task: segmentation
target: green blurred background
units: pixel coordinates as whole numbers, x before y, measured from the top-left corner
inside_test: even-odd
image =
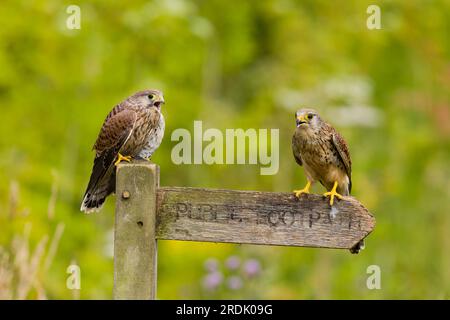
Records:
[[[85,215],[78,210],[88,180],[94,155],[90,150],[106,114],[115,104],[136,91],[146,88],[161,88],[165,94],[166,136],[152,160],[161,166],[161,185],[240,189],[288,192],[305,184],[305,176],[292,157],[290,143],[295,124],[293,114],[300,106],[313,106],[347,138],[353,160],[353,193],[377,218],[377,227],[367,240],[367,248],[357,256],[338,250],[172,242],[159,242],[158,298],[175,298],[361,299],[450,298],[450,40],[450,1],[274,1],[179,0],[161,1],[22,1],[7,0],[0,3],[0,241],[0,298],[105,299],[112,298],[113,276],[112,248],[114,197],[109,198],[101,214]],[[280,128],[280,171],[274,176],[261,176],[257,165],[173,165],[169,154],[176,142],[170,141],[171,132],[178,127],[192,130],[193,120],[203,120],[205,128]],[[81,6],[81,30],[66,29],[66,7],[72,3]],[[367,6],[374,3],[380,6],[382,30],[367,30]],[[68,290],[66,270],[71,263],[81,266],[81,290]],[[377,264],[381,269],[381,290],[368,290],[366,267]],[[324,192],[318,184],[313,192]]]

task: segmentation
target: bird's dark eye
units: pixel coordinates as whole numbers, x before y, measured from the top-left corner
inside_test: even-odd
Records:
[[[307,118],[310,120],[313,118],[313,114],[308,114]]]
[[[148,97],[150,100],[153,100],[154,96],[153,94],[149,94]]]

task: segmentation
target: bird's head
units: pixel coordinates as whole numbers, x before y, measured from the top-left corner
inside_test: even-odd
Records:
[[[155,107],[158,111],[165,102],[162,92],[158,90],[154,89],[149,89],[151,90],[145,90],[137,93],[131,97],[134,102],[141,106],[149,108]]]
[[[296,127],[299,128],[312,128],[312,129],[320,127],[321,121],[321,119],[316,110],[310,109],[308,109],[304,108],[306,109],[302,109],[298,110],[295,114],[296,122]]]

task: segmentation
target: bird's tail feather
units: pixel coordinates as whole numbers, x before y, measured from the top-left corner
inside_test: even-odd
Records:
[[[97,183],[95,185],[89,186],[85,193],[80,210],[86,213],[96,212],[100,211],[104,204],[106,197],[110,194],[115,191],[115,173],[113,169],[113,174],[107,175]]]

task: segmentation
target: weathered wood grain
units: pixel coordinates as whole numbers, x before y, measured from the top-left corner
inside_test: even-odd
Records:
[[[375,219],[362,204],[352,197],[347,197],[343,200],[339,201],[331,208],[327,199],[320,195],[302,195],[301,199],[297,199],[292,193],[281,193],[170,187],[166,187],[157,189],[157,218],[156,235],[158,239],[257,244],[333,248],[344,248],[349,249],[369,234],[374,229]]]
[[[159,184],[159,167],[144,160],[144,162],[122,163],[117,166],[116,191],[116,205],[114,247],[114,299],[155,299],[156,292],[157,260],[157,247],[155,230],[156,204],[156,190]]]

